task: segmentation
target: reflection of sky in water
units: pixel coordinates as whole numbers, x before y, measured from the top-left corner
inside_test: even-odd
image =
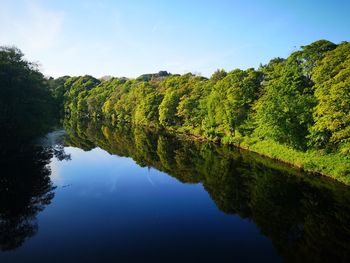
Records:
[[[51,164],[53,185],[57,186],[52,203],[38,216],[39,232],[16,251],[14,259],[20,261],[30,256],[36,262],[55,258],[65,261],[76,258],[94,261],[100,260],[101,256],[108,259],[125,259],[132,255],[136,257],[144,255],[148,257],[163,258],[169,255],[197,258],[206,255],[216,258],[217,255],[233,256],[237,259],[249,259],[264,258],[270,261],[277,259],[270,240],[260,234],[255,224],[236,215],[227,215],[220,211],[201,184],[184,184],[167,174],[148,167],[140,167],[130,158],[114,156],[99,148],[87,152],[73,147],[66,147],[65,152],[71,155],[71,161],[58,161],[54,157]],[[254,250],[253,254],[248,251]]]
[[[125,186],[132,184],[136,187],[142,184],[142,187],[157,187],[158,184],[170,183],[176,179],[167,176],[161,175],[162,173],[152,168],[138,166],[131,158],[121,157],[109,154],[105,151],[99,148],[86,152],[78,148],[70,147],[66,147],[64,151],[72,156],[72,160],[68,161],[60,161],[53,157],[50,167],[52,171],[51,178],[54,184],[59,188],[74,187],[75,185],[85,193],[98,195],[102,192],[112,192],[117,189],[118,181]]]

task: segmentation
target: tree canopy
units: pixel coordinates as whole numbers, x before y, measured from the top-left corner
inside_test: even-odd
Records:
[[[34,64],[24,60],[21,51],[15,48],[2,47],[0,51],[0,79],[1,83],[0,96],[1,111],[0,116],[2,125],[16,129],[32,129],[43,126],[46,120],[56,112],[63,112],[69,117],[101,119],[111,123],[128,123],[162,128],[203,137],[208,139],[236,144],[263,141],[271,141],[297,150],[322,149],[333,152],[347,154],[350,150],[350,100],[349,96],[350,82],[350,44],[346,42],[335,44],[326,40],[318,40],[295,51],[287,58],[274,58],[267,65],[262,65],[257,69],[250,68],[245,70],[237,69],[228,72],[218,69],[209,79],[189,73],[182,75],[174,75],[165,71],[142,75],[135,79],[108,77],[97,79],[89,75],[73,77],[65,76],[56,79],[44,77]]]
[[[47,130],[57,116],[57,105],[48,84],[48,80],[40,73],[36,64],[26,61],[22,52],[18,49],[14,47],[0,47],[0,128],[2,132],[1,140],[6,140],[10,137],[18,135],[18,140],[31,138]]]

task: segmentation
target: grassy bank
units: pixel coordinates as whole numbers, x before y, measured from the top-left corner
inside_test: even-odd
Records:
[[[244,149],[288,164],[294,167],[310,173],[314,173],[334,179],[347,185],[350,185],[350,157],[341,154],[327,153],[323,151],[309,150],[305,152],[296,150],[285,145],[279,144],[271,140],[266,140],[262,141],[245,138],[234,139],[225,137],[221,139],[217,137],[213,138],[209,138],[197,134],[193,134],[187,129],[185,133],[181,127],[179,130],[173,129],[169,129],[168,131],[186,136],[186,138],[194,140],[207,140],[215,142],[215,143],[230,144],[236,147]]]
[[[298,151],[272,141],[260,141],[250,145],[240,145],[247,148],[250,149],[249,150],[274,159],[291,164],[292,165],[308,172],[317,173],[330,177],[345,184],[350,185],[350,159],[346,156],[338,154],[334,154],[324,153],[320,151],[315,151],[310,150],[305,152]]]

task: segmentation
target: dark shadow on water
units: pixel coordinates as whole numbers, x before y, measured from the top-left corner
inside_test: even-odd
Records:
[[[98,146],[111,154],[133,158],[141,167],[151,167],[165,172],[183,183],[202,184],[219,209],[229,215],[238,215],[242,218],[247,218],[256,224],[262,234],[271,240],[276,251],[285,262],[350,262],[350,188],[326,178],[306,174],[282,164],[249,152],[242,152],[234,148],[189,140],[162,132],[140,128],[132,128],[126,125],[113,127],[99,123],[89,122],[79,122],[72,119],[64,122],[66,133],[64,145],[77,147],[88,151]],[[54,199],[54,188],[50,179],[50,160],[54,155],[59,160],[69,160],[70,156],[65,154],[63,145],[51,146],[27,145],[13,143],[1,148],[0,205],[0,249],[4,251],[18,248],[38,231],[37,215]]]
[[[68,136],[65,143],[71,146],[78,147],[86,151],[99,147],[114,155],[131,157],[141,166],[153,167],[166,173],[184,183],[201,183],[209,194],[219,209],[228,214],[236,214],[243,218],[247,218],[253,221],[264,235],[271,240],[277,252],[285,262],[350,262],[350,192],[348,187],[327,178],[309,175],[282,164],[249,152],[241,152],[235,148],[188,140],[162,132],[152,131],[141,128],[131,128],[126,125],[114,127],[92,122],[86,123],[66,119],[65,126]]]
[[[47,205],[49,205],[54,197],[53,186],[50,177],[51,171],[49,165],[50,161],[53,156],[63,159],[69,159],[61,146],[54,147],[49,145],[43,146],[33,142],[25,143],[14,136],[12,140],[1,141],[0,163],[1,167],[0,184],[0,250],[3,251],[13,250],[19,247],[29,238],[35,235],[38,230],[38,225],[36,217],[38,213],[44,210]]]

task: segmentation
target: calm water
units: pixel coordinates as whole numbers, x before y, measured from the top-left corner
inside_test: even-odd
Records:
[[[185,140],[172,135],[151,131],[121,127],[112,128],[100,124],[65,122],[66,132],[60,131],[49,134],[38,146],[11,147],[2,162],[0,193],[0,262],[120,262],[198,262],[202,261],[223,262],[282,262],[350,262],[350,193],[349,188],[325,178],[307,175],[283,165],[249,153],[243,153],[232,148]]]

